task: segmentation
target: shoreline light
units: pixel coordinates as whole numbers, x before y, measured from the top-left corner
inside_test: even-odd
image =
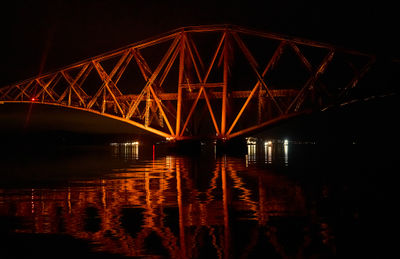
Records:
[[[139,141],[135,141],[133,142],[117,143],[114,142],[109,144],[112,146],[137,146],[139,145]]]
[[[264,144],[265,146],[269,146],[272,145],[272,141],[270,139],[269,141],[265,141]]]

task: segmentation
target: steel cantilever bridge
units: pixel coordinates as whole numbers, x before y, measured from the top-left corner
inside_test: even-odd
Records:
[[[345,99],[350,90],[356,87],[375,61],[375,56],[310,40],[253,30],[231,25],[218,25],[214,26],[198,26],[181,28],[65,67],[0,89],[0,103],[39,103],[76,109],[94,113],[128,123],[139,128],[171,140],[180,140],[204,137],[226,140],[253,132],[275,122],[306,112],[326,107]]]

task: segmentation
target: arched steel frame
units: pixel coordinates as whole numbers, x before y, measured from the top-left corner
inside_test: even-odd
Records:
[[[204,100],[203,110],[208,111],[211,121],[212,132],[210,138],[228,139],[246,134],[279,120],[288,118],[309,110],[311,106],[304,103],[313,103],[312,107],[323,108],[345,95],[350,89],[354,88],[376,60],[375,56],[316,41],[259,31],[231,25],[213,25],[188,27],[182,28],[99,55],[48,73],[19,82],[15,84],[0,88],[0,102],[34,102],[71,108],[90,112],[122,121],[171,140],[179,140],[200,137],[188,131],[190,122],[194,120],[194,113],[200,109],[199,100]],[[268,83],[268,72],[272,70],[282,54],[290,50],[298,57],[308,74],[308,79],[300,88],[278,89]],[[354,57],[360,57],[364,60],[361,65],[355,66],[350,60],[348,64],[352,72],[352,78],[344,85],[336,86],[334,95],[319,81],[330,63],[339,53]],[[254,76],[255,84],[241,89],[234,89],[229,86],[230,69],[233,64],[233,51],[240,52]],[[276,42],[276,47],[267,61],[265,68],[261,66],[243,38],[249,37]],[[145,82],[144,86],[134,86],[136,94],[126,93],[117,85],[121,77],[130,72],[126,69],[132,61],[136,64]],[[218,37],[218,44],[212,55],[210,63],[206,65],[194,38],[199,34],[212,33]],[[170,44],[154,70],[142,53],[145,49],[156,47],[163,44]],[[313,65],[303,52],[302,47],[324,50],[325,55],[318,65]],[[252,100],[258,102],[258,118],[251,125],[237,126],[244,116],[253,116],[248,107]],[[93,95],[88,94],[88,84],[86,79],[94,72],[102,81]],[[178,74],[178,79],[173,84],[173,91],[166,91],[165,80],[172,70],[173,65]],[[241,105],[235,104],[237,113],[228,115],[228,106],[231,99],[242,99]],[[260,114],[269,112],[264,108],[267,101],[272,112],[268,119],[262,120]],[[222,81],[210,81],[210,73],[221,73]],[[116,60],[108,73],[104,63],[110,60]],[[320,100],[322,95],[329,96],[330,102]],[[277,100],[284,98],[285,102]]]

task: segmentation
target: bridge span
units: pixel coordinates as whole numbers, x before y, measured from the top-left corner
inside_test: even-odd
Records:
[[[173,140],[193,139],[202,136],[222,140],[230,139],[250,133],[274,122],[343,102],[352,90],[359,86],[360,80],[365,76],[377,59],[373,55],[311,40],[249,29],[231,25],[185,27],[108,52],[73,64],[66,67],[0,88],[0,103],[38,103],[87,111],[128,123],[154,134]]]

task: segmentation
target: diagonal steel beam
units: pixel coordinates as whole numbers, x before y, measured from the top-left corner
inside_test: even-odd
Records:
[[[7,98],[7,97],[10,98],[8,95],[8,94],[17,87],[14,86],[10,86],[2,88],[1,89],[2,93],[4,90],[4,92],[0,97],[0,99]]]
[[[339,99],[340,99],[346,95],[350,89],[354,88],[362,77],[367,73],[376,61],[376,57],[372,56],[374,57],[370,57],[368,61],[360,71],[356,71],[354,76],[342,91],[339,95]]]
[[[148,81],[148,79],[152,74],[153,73],[142,55],[139,49],[132,49],[133,56],[142,74],[142,75],[146,82]]]
[[[285,46],[287,44],[286,41],[281,41],[267,65],[262,74],[262,77],[265,77],[266,74],[269,70],[277,61],[280,57]],[[249,103],[257,89],[259,89],[260,83],[258,80],[256,84],[253,88],[250,94],[247,98],[244,104],[228,130],[227,134],[229,137],[229,135],[233,129]]]
[[[191,47],[191,49],[193,49],[196,56],[200,64],[200,66],[203,72],[205,71],[205,66],[200,54],[196,45],[189,33],[186,33],[188,42]]]
[[[224,32],[220,40],[217,48],[211,61],[206,74],[204,77],[203,82],[204,83],[206,82],[213,67],[218,55],[225,40],[226,36],[226,34],[228,33]]]
[[[290,42],[289,44],[301,61],[302,63],[310,74],[311,76],[314,72],[314,71],[313,67],[310,62],[304,55],[299,48],[294,42]],[[321,86],[325,93],[329,94],[325,85],[320,82]],[[333,48],[326,48],[330,51],[337,51],[337,49],[332,47]]]
[[[121,66],[125,69],[127,65],[126,66],[122,66],[129,56],[131,50],[129,49],[122,53],[121,52],[121,57],[109,75],[105,71],[102,67],[100,63],[102,61],[101,59],[97,60],[93,60],[92,63],[100,77],[103,82],[101,86],[98,90],[94,96],[90,101],[87,108],[91,108],[97,100],[97,99],[105,89],[109,92],[113,99],[115,104],[116,104],[118,109],[123,116],[124,112],[117,100],[115,95],[121,96],[122,94],[118,88],[115,85],[112,80],[114,76],[119,70]],[[124,71],[123,70],[119,76],[121,76]]]
[[[150,86],[152,85],[167,61],[176,47],[178,43],[181,39],[181,35],[178,35],[174,40],[167,52],[162,59],[156,69],[152,74],[149,79],[148,79],[146,84],[142,91],[142,92]],[[137,108],[141,100],[139,97],[133,104],[131,104],[125,117],[128,119],[132,117],[133,114]]]
[[[258,130],[262,129],[267,126],[272,125],[280,121],[283,121],[288,119],[294,117],[304,114],[310,113],[310,111],[306,110],[304,111],[296,113],[284,114],[283,114],[275,118],[250,127],[236,132],[229,135],[228,138],[231,139],[240,136],[244,135],[249,134]]]
[[[166,77],[169,73],[171,68],[175,61],[180,51],[180,47],[177,47],[173,52],[172,57],[170,57],[167,65],[162,75],[159,80],[155,81],[152,85],[152,86],[157,94],[162,93],[163,91],[162,86]],[[150,67],[144,58],[141,54],[139,50],[135,50],[134,52],[134,56],[138,66],[146,82],[147,82],[153,73]],[[138,99],[136,100],[139,104],[141,100],[143,100],[144,96],[148,91],[148,89],[144,88],[140,94]],[[162,101],[160,106],[163,106],[167,112],[171,112],[168,108],[168,107],[162,105]],[[146,110],[148,110],[147,106],[148,102],[146,102]],[[180,44],[181,46],[182,44],[182,40]],[[130,105],[134,104],[132,102]]]
[[[293,49],[298,57],[299,57],[303,64],[310,73],[314,72],[311,64],[308,60],[303,54],[295,43],[291,42],[289,42],[289,46]]]
[[[62,70],[61,73],[64,78],[65,78],[69,85],[61,95],[58,100],[58,102],[61,102],[66,96],[68,94],[69,104],[71,100],[71,92],[72,94],[71,88],[76,93],[78,93],[77,96],[82,96],[84,100],[85,99],[89,97],[81,87],[82,84],[86,79],[92,68],[92,66],[90,66],[90,63],[86,63],[88,64],[83,65],[80,71],[77,76],[73,80],[72,78],[67,72],[67,71]],[[84,106],[85,104],[81,99],[81,101]],[[79,85],[78,81],[81,80],[80,84]]]
[[[156,88],[159,90],[161,90],[161,88],[166,78],[169,73],[172,66],[174,64],[177,57],[179,53],[179,48],[177,48],[172,55],[172,56],[169,61],[163,73],[158,82],[158,84],[155,84]]]
[[[157,96],[154,90],[151,85],[147,86],[149,87],[151,94],[152,94],[155,101],[164,119],[171,134],[172,135],[176,135],[173,130],[167,117],[160,103],[162,103],[161,102]]]
[[[112,80],[113,84],[116,85],[118,85],[117,84],[122,76],[122,75],[125,71],[127,67],[130,63],[130,62],[133,57],[133,49],[131,49],[128,51],[128,55],[125,59],[123,63],[118,71],[114,77],[115,79]]]
[[[184,131],[185,131],[188,123],[189,122],[196,107],[201,95],[204,90],[203,86],[202,88],[200,88],[199,92],[195,100],[192,105],[188,115],[187,116],[184,124],[180,132],[179,136],[182,136]]]
[[[187,126],[187,125],[191,118],[195,108],[202,93],[206,101],[207,107],[217,134],[220,136],[221,132],[216,121],[213,109],[207,93],[204,86],[213,67],[216,59],[221,50],[224,42],[226,43],[227,32],[225,31],[222,36],[217,48],[214,54],[208,69],[203,79],[194,54],[199,55],[196,47],[193,42],[192,46],[187,38],[185,38],[184,43],[185,48],[188,53],[193,64],[199,81],[200,81],[200,90],[194,102],[191,107],[190,111],[186,119],[183,127],[179,136],[182,137],[183,133]],[[221,56],[225,56],[226,50],[226,45],[221,55]],[[223,70],[225,70],[225,82],[227,78],[227,67]],[[201,66],[205,67],[202,62],[201,58],[198,58]],[[226,110],[223,110],[222,113],[226,112]],[[178,89],[178,91],[182,91],[182,89]],[[194,51],[191,47],[194,46]],[[228,52],[226,56],[227,59]],[[221,126],[223,123],[221,121]],[[225,95],[227,94],[225,91]],[[226,99],[225,102],[226,105]]]
[[[64,77],[69,84],[69,89],[70,87],[69,93],[70,91],[69,97],[70,95],[69,99],[72,97],[70,96],[72,91],[74,92],[82,104],[85,106],[85,102],[84,98],[86,93],[81,89],[83,91],[77,90],[79,89],[76,83],[79,78],[77,77],[74,81],[72,78],[66,71],[61,71],[62,76]],[[78,76],[80,77],[79,74]],[[60,99],[62,100],[61,97]]]
[[[239,36],[235,33],[233,33],[233,35],[241,50],[242,50],[246,57],[250,65],[255,73],[257,77],[259,82],[263,85],[266,90],[268,95],[271,99],[276,107],[280,113],[281,114],[283,114],[283,111],[280,106],[275,99],[271,92],[269,88],[258,71],[257,66],[257,64],[252,60],[255,60],[251,53]]]
[[[203,89],[204,98],[205,98],[208,109],[213,123],[214,127],[218,136],[219,135],[222,133],[220,131],[214,115],[214,114],[210,101],[206,92],[205,88],[203,86],[202,90]]]
[[[132,52],[133,56],[140,70],[142,75],[146,82],[148,81],[150,76],[151,76],[152,72],[150,68],[145,60],[141,54],[139,49],[134,49],[133,47]],[[129,105],[129,106],[132,111],[131,115],[128,110],[127,116],[126,114],[126,118],[131,118],[136,111],[140,114],[140,112],[138,109],[138,107],[145,95],[148,91],[146,88],[143,88],[139,95],[136,99],[133,99]],[[141,118],[145,115],[140,115],[139,117]]]
[[[184,35],[183,39],[182,39],[186,47],[186,51],[188,52],[194,66],[196,73],[197,76],[199,81],[200,81],[201,83],[202,79],[201,73],[199,69],[193,53],[190,45],[187,39],[186,35]]]
[[[16,100],[21,96],[22,99],[24,94],[25,95],[29,98],[31,97],[25,92],[31,85],[32,85],[35,80],[31,80],[33,81],[28,82],[26,86],[22,88],[21,87],[20,85],[16,85],[16,88],[20,90],[21,92],[13,99]]]
[[[259,90],[260,82],[261,81],[257,81],[256,85],[253,88],[246,100],[241,109],[228,130],[226,135],[230,136],[229,135],[242,115],[247,106],[255,93],[258,88]],[[283,49],[287,43],[285,41],[281,41],[267,65],[262,74],[262,77],[265,77],[266,74],[269,70],[277,61],[280,57],[282,53]]]
[[[124,112],[117,98],[116,99],[116,95],[121,96],[122,94],[112,81],[112,77],[114,76],[116,72],[122,64],[125,59],[126,58],[128,53],[125,54],[120,60],[109,75],[106,72],[99,62],[94,61],[93,63],[95,67],[103,82],[103,87],[102,85],[101,90],[106,89],[112,97],[113,100],[122,116],[124,116]],[[106,100],[103,100],[103,104],[104,102]]]
[[[334,49],[329,51],[329,52],[324,58],[319,66],[307,81],[303,87],[300,91],[287,108],[285,112],[286,115],[290,110],[295,103],[296,107],[295,112],[297,112],[300,105],[301,105],[305,98],[304,97],[305,91],[313,87],[318,78],[323,74],[327,67],[327,66],[332,59],[335,53]]]
[[[36,79],[37,84],[43,88],[33,97],[35,98],[39,97],[43,92],[43,100],[44,98],[44,92],[45,92],[50,96],[53,101],[57,101],[56,100],[53,96],[53,95],[48,89],[49,86],[58,75],[58,73],[55,73],[51,79],[48,82],[44,84],[41,80],[42,79]]]

